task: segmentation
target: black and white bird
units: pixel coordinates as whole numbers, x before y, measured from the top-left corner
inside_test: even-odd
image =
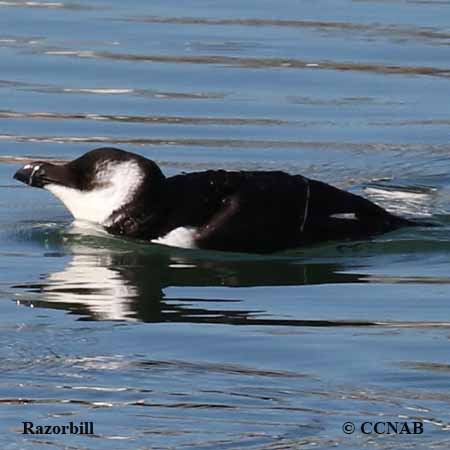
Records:
[[[110,233],[179,247],[200,248],[239,252],[268,253],[333,240],[363,239],[417,223],[394,215],[363,197],[338,189],[328,184],[298,175],[290,175],[281,171],[237,171],[211,170],[165,177],[156,163],[140,155],[113,148],[98,148],[68,163],[59,165],[39,161],[28,164],[16,172],[14,178],[31,186],[47,189],[61,200],[75,219],[99,224]]]

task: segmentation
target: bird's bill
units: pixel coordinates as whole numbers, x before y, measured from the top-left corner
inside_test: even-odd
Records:
[[[65,185],[68,180],[65,179],[65,173],[63,166],[59,166],[44,162],[37,161],[25,165],[16,172],[13,177],[17,180],[30,186],[41,188],[45,187],[48,184],[54,184]]]
[[[14,174],[13,178],[17,180],[26,184],[29,184],[31,177],[32,172],[33,170],[33,166],[29,164],[27,164],[27,165],[21,168]]]

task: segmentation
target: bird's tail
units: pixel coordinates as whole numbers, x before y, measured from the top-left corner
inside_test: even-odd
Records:
[[[393,228],[410,227],[436,227],[440,226],[436,223],[430,222],[424,219],[417,218],[413,219],[408,219],[398,216],[389,213],[389,219],[388,219],[390,223]]]

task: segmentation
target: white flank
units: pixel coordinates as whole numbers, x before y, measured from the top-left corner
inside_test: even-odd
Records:
[[[170,246],[185,248],[196,248],[195,242],[196,228],[178,227],[167,234],[157,239],[152,240],[151,242],[165,245]]]
[[[44,187],[61,200],[66,207],[77,220],[83,220],[100,224],[104,224],[113,212],[119,209],[131,201],[143,178],[143,174],[138,165],[134,162],[126,162],[117,164],[107,164],[101,168],[97,174],[97,181],[101,187],[91,191],[83,191],[55,184],[49,184]]]
[[[357,218],[355,214],[353,213],[338,213],[330,215],[330,218],[344,219],[357,220]]]

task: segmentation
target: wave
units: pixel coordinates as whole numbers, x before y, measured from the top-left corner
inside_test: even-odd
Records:
[[[149,55],[87,50],[45,50],[45,54],[53,56],[105,59],[124,61],[162,63],[217,65],[231,67],[253,69],[274,68],[320,70],[353,71],[360,72],[381,73],[387,75],[395,74],[402,75],[424,75],[450,78],[450,68],[442,68],[427,66],[408,66],[377,64],[353,62],[321,61],[313,61],[291,58],[256,58],[216,55],[205,56],[197,55],[190,56],[174,55]]]

